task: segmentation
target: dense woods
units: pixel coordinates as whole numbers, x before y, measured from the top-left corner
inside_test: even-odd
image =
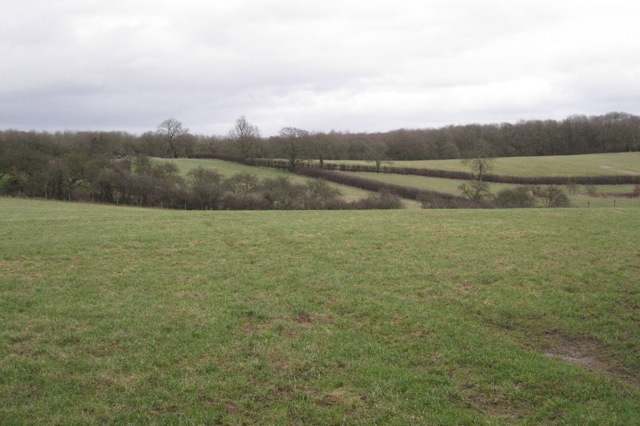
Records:
[[[216,138],[199,136],[194,138],[189,147],[191,153],[213,152],[247,158],[282,158],[291,161],[298,159],[314,159],[322,162],[329,159],[358,160],[368,160],[378,164],[384,160],[394,161],[469,158],[474,156],[480,144],[487,147],[494,157],[565,155],[636,151],[640,151],[640,116],[615,112],[600,116],[574,115],[561,121],[549,120],[522,121],[517,123],[455,125],[434,129],[402,129],[384,133],[346,133],[342,132],[314,133],[289,127],[284,128],[277,137],[261,138],[254,132],[250,138],[238,138],[239,131],[234,129],[228,137]],[[248,126],[243,116],[239,128]]]
[[[274,182],[262,182],[255,187],[261,201],[245,205],[240,201],[230,198],[233,192],[220,176],[193,175],[182,179],[170,165],[158,165],[150,162],[147,157],[209,157],[242,159],[293,170],[305,160],[313,160],[321,166],[329,159],[367,160],[371,162],[370,170],[381,171],[384,161],[473,158],[480,149],[495,157],[561,155],[631,151],[640,151],[640,117],[624,113],[611,113],[601,116],[573,116],[561,121],[524,121],[514,124],[479,125],[475,124],[416,130],[402,129],[385,133],[315,133],[287,126],[277,136],[262,138],[259,128],[241,116],[226,136],[193,135],[181,122],[173,118],[164,121],[153,131],[138,135],[121,132],[30,132],[7,130],[0,132],[0,193],[60,199],[91,199],[109,202],[183,208],[308,208],[312,205],[324,208],[348,208],[334,200],[318,203],[302,196],[294,201],[270,201],[267,187],[276,192]],[[215,184],[219,193],[215,202],[210,199],[202,201],[204,188]],[[313,190],[280,181],[280,193],[287,184],[292,192],[302,194]],[[469,178],[465,173],[440,177]],[[486,181],[501,179],[486,175]],[[556,182],[522,182],[513,183],[555,183]],[[426,171],[432,175],[440,171]],[[331,178],[326,171],[323,178]],[[365,182],[355,186],[366,187]],[[320,173],[307,171],[307,175]]]

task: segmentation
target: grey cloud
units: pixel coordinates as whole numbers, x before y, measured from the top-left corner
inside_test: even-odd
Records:
[[[152,129],[166,117],[176,116],[195,132],[225,134],[237,116],[244,115],[270,135],[286,124],[321,131],[331,130],[374,131],[469,122],[498,122],[532,118],[559,118],[572,113],[603,113],[615,109],[639,114],[637,82],[640,62],[636,54],[640,46],[633,20],[640,8],[630,0],[613,0],[606,5],[582,2],[578,8],[572,0],[511,2],[498,0],[483,2],[452,0],[369,2],[353,0],[294,1],[288,0],[209,2],[186,0],[179,3],[142,0],[44,2],[44,0],[8,1],[0,21],[0,73],[0,127],[47,129],[120,129],[138,132]]]

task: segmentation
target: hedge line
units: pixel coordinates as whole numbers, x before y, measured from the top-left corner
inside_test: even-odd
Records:
[[[625,184],[640,184],[640,175],[585,176],[548,176],[530,177],[487,174],[482,179],[487,182],[529,185],[562,185],[573,184],[590,185]],[[473,174],[468,172],[450,171],[433,169],[411,168],[384,166],[380,169],[380,173],[387,173],[405,175],[415,175],[419,176],[465,180],[471,180],[474,178]],[[323,168],[331,170],[336,170],[348,172],[377,172],[376,166],[348,164],[324,164]]]
[[[421,201],[424,205],[442,208],[491,208],[492,204],[471,201],[463,197],[432,191],[385,183],[357,176],[340,173],[335,170],[327,170],[302,161],[295,170],[296,174],[325,180],[374,192],[385,192],[397,195],[403,198]],[[244,159],[215,154],[199,154],[196,158],[212,158],[236,162],[247,165],[289,170],[289,163],[283,160],[273,159]]]
[[[595,185],[640,184],[640,175],[585,176],[579,176],[565,177],[561,176],[527,177],[487,174],[482,179],[487,182],[527,185],[566,185],[570,184]],[[474,177],[472,173],[466,172],[418,168],[410,168],[387,166],[382,166],[378,172],[404,175],[411,175],[462,180],[472,180]],[[244,159],[216,154],[198,154],[192,158],[212,158],[243,163],[249,165],[285,169],[289,169],[289,163],[283,160],[262,158]],[[340,164],[324,163],[322,169],[346,172],[377,172],[377,168],[373,165],[351,164]],[[297,169],[306,168],[319,168],[319,164],[302,161],[297,164]]]
[[[489,204],[474,202],[462,197],[444,193],[385,183],[356,176],[352,176],[336,172],[337,171],[326,170],[314,167],[301,167],[296,169],[296,174],[322,179],[370,191],[379,192],[388,192],[399,196],[403,198],[421,201],[430,204],[436,204],[441,207],[458,208],[486,208],[491,207]]]

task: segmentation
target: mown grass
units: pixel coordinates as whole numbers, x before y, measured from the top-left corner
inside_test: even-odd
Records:
[[[493,173],[499,175],[535,177],[540,176],[598,176],[640,174],[640,152],[629,152],[627,153],[614,153],[564,156],[528,157],[513,157],[496,159]],[[428,168],[441,170],[469,172],[469,169],[458,160],[429,160],[427,161],[396,161],[387,164],[396,167]],[[327,161],[331,163],[373,164],[363,161]]]
[[[227,178],[239,173],[249,173],[261,179],[272,179],[280,177],[285,177],[298,184],[304,184],[310,181],[310,178],[297,175],[288,171],[272,169],[264,167],[254,167],[232,162],[214,159],[197,159],[180,158],[176,159],[156,159],[156,161],[170,161],[176,164],[181,175],[185,176],[189,171],[198,167],[202,167],[206,169],[215,169],[222,175]],[[353,201],[365,198],[371,194],[369,191],[365,191],[357,188],[330,182],[329,185],[340,191],[343,197],[347,201]]]
[[[422,210],[382,211],[197,212],[169,211],[1,198],[0,203],[0,424],[515,424],[637,424],[640,420],[640,217],[634,209],[599,209],[444,211]]]

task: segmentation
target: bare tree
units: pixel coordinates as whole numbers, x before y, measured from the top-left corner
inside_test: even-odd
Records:
[[[300,129],[293,127],[283,127],[279,133],[279,141],[284,155],[286,155],[289,165],[289,170],[294,171],[298,160],[304,147],[303,144],[305,140],[308,140],[309,134],[306,130]]]
[[[535,196],[541,199],[543,206],[548,207],[569,207],[570,203],[569,199],[562,189],[553,185],[541,188],[537,188],[533,191]]]
[[[236,123],[229,133],[229,139],[235,143],[237,147],[239,155],[243,158],[249,158],[255,153],[256,145],[260,138],[260,131],[258,127],[249,123],[244,116],[239,117],[236,122]]]
[[[376,172],[380,173],[381,169],[382,163],[386,157],[386,155],[388,148],[387,144],[383,141],[373,139],[375,140],[368,141],[365,146],[364,157],[365,160],[374,162],[376,167]]]
[[[469,166],[473,175],[473,179],[467,183],[461,184],[458,188],[467,199],[474,201],[479,201],[490,196],[489,185],[483,181],[485,175],[492,172],[495,160],[491,154],[491,150],[486,142],[481,140],[477,144],[472,158],[463,159],[461,162],[465,165]]]
[[[163,136],[163,137],[167,142],[169,146],[169,153],[172,158],[177,158],[180,142],[183,142],[186,138],[189,132],[189,128],[184,128],[182,122],[174,118],[169,118],[160,123],[157,128],[157,133]]]
[[[481,140],[477,143],[476,147],[473,151],[473,155],[471,158],[463,159],[462,164],[469,166],[474,175],[474,179],[478,181],[483,181],[484,176],[492,171],[495,163],[495,159],[491,149],[486,141]]]
[[[489,189],[489,185],[485,182],[478,180],[472,180],[458,186],[458,188],[464,197],[472,201],[480,201],[490,196],[491,194]]]

